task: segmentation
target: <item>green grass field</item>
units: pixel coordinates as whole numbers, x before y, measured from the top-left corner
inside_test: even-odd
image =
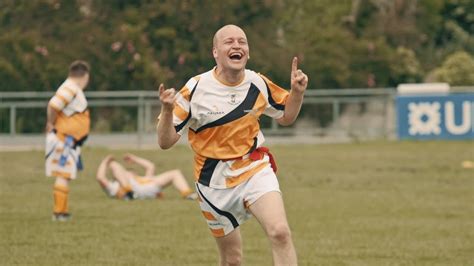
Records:
[[[272,150],[279,164],[279,178],[299,259],[301,265],[474,265],[474,170],[460,167],[463,160],[474,160],[474,142],[371,142],[348,144],[273,146]],[[217,265],[217,249],[196,202],[181,200],[176,192],[165,189],[165,198],[161,200],[123,202],[106,198],[94,179],[95,171],[101,159],[109,152],[118,156],[127,151],[85,148],[83,153],[86,170],[71,184],[70,207],[74,219],[66,223],[51,222],[52,194],[52,179],[44,177],[43,152],[0,152],[0,265]],[[245,265],[271,265],[271,256],[268,242],[254,218],[242,226]],[[181,167],[191,183],[192,154],[187,147],[179,146],[169,151],[130,151],[155,161],[158,171]]]

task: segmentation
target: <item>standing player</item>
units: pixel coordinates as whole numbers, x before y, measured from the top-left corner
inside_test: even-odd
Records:
[[[81,146],[87,138],[90,127],[90,121],[89,112],[87,108],[87,101],[83,92],[89,81],[89,76],[90,68],[87,62],[81,61],[74,61],[69,68],[68,78],[61,85],[49,102],[47,109],[46,140],[46,176],[55,177],[55,182],[53,188],[54,205],[53,212],[53,221],[65,221],[69,220],[71,215],[68,210],[69,182],[77,177],[77,170],[82,170],[82,166],[80,156]]]
[[[234,25],[227,25],[217,31],[213,40],[213,55],[217,66],[211,70],[190,79],[178,94],[172,89],[165,89],[161,83],[159,90],[162,107],[157,129],[159,146],[164,149],[168,149],[176,143],[185,129],[188,129],[188,138],[195,155],[194,171],[201,208],[210,229],[216,240],[220,256],[220,265],[240,265],[242,257],[241,237],[239,226],[252,214],[258,220],[270,241],[275,265],[297,265],[297,259],[276,174],[276,166],[268,148],[262,146],[264,139],[259,127],[259,116],[264,114],[276,119],[280,125],[291,125],[295,120],[301,107],[308,81],[308,77],[297,67],[297,58],[293,58],[291,74],[291,88],[290,93],[276,85],[264,76],[245,68],[249,55],[249,48],[244,30]]]
[[[183,199],[196,200],[197,194],[191,190],[182,173],[178,170],[171,170],[155,176],[155,165],[150,161],[132,154],[125,154],[124,161],[142,166],[145,170],[145,176],[140,176],[132,171],[126,169],[111,156],[106,156],[101,163],[97,171],[96,178],[104,191],[109,197],[114,197],[118,199],[132,200],[133,199],[155,199],[160,197],[164,188],[171,185],[179,191]],[[114,180],[107,179],[107,168],[111,169]]]

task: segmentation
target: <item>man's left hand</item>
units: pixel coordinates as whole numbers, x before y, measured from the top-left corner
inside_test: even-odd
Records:
[[[308,78],[306,74],[302,72],[302,70],[298,68],[298,61],[297,57],[294,57],[292,62],[291,79],[291,90],[294,90],[295,92],[304,93],[307,87],[308,82]]]

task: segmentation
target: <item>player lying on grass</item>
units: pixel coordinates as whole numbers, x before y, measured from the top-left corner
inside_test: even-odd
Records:
[[[171,170],[155,176],[155,165],[150,161],[132,154],[126,154],[123,161],[130,163],[139,165],[145,168],[145,176],[140,176],[134,172],[125,168],[110,155],[106,156],[101,163],[97,171],[96,178],[106,194],[111,197],[128,200],[137,199],[155,199],[160,197],[164,188],[171,184],[179,191],[184,199],[194,200],[197,198],[197,194],[191,190],[180,170]],[[107,169],[110,168],[114,180],[107,178]]]

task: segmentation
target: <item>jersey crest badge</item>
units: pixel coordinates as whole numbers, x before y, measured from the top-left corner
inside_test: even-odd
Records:
[[[228,102],[228,103],[232,105],[236,105],[240,102],[237,101],[237,95],[236,93],[232,93],[230,94],[230,98]]]

